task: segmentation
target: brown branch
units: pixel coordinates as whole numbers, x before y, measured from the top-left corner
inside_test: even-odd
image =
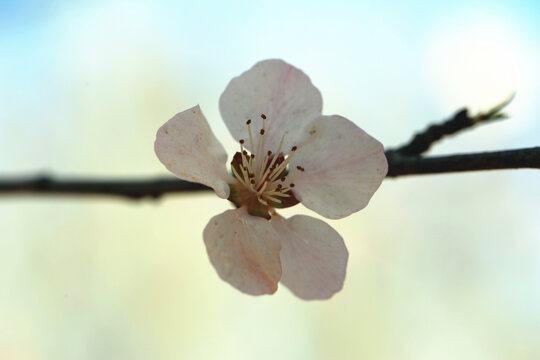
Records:
[[[396,177],[400,176],[460,172],[469,171],[492,170],[508,169],[529,168],[540,169],[540,147],[534,147],[521,149],[456,155],[423,157],[419,156],[406,156],[394,150],[390,150],[385,153],[387,157],[389,165],[389,171],[386,177]]]
[[[385,152],[389,166],[388,177],[396,177],[400,176],[486,170],[528,168],[540,169],[540,147],[501,151],[442,156],[425,157],[420,155],[427,151],[432,144],[444,137],[474,126],[480,123],[507,117],[501,110],[513,99],[513,95],[507,99],[486,112],[470,117],[466,109],[460,110],[450,119],[441,124],[432,125],[422,132],[416,134],[410,142],[396,149],[390,149]],[[139,199],[147,197],[158,198],[165,194],[172,193],[202,191],[212,190],[204,185],[180,180],[173,178],[162,178],[135,180],[114,180],[84,179],[58,180],[46,175],[33,177],[9,178],[0,179],[0,195],[21,194],[79,195],[88,196],[96,195],[114,196],[133,199]]]
[[[93,196],[97,195],[104,196],[116,196],[133,199],[139,199],[147,197],[152,198],[158,198],[165,194],[171,193],[205,191],[211,189],[201,184],[184,181],[174,178],[161,178],[134,180],[126,179],[109,180],[91,179],[85,179],[59,180],[47,175],[42,175],[35,177],[26,177],[6,179],[0,180],[0,194],[18,194],[73,195]]]
[[[513,100],[515,94],[513,94],[506,99],[492,108],[485,112],[480,113],[475,116],[470,116],[466,108],[460,110],[450,119],[440,124],[433,124],[426,129],[414,135],[413,139],[408,143],[394,150],[404,155],[414,156],[423,154],[437,141],[446,136],[452,135],[458,132],[475,126],[479,124],[495,120],[507,118],[507,115],[501,111]]]
[[[204,185],[184,181],[173,178],[160,178],[143,180],[85,180],[81,179],[65,180],[57,180],[49,176],[39,176],[35,177],[4,179],[0,180],[0,195],[19,194],[79,195],[86,196],[99,195],[123,197],[132,199],[151,198],[158,198],[165,194],[212,190]],[[485,170],[527,168],[533,168],[540,169],[540,147],[524,149],[443,156],[424,157],[416,156],[406,156],[392,149],[386,152],[389,165],[389,171],[387,177],[396,177],[400,176]]]

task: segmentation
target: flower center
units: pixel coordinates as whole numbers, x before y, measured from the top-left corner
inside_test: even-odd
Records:
[[[288,207],[294,205],[298,202],[291,190],[295,187],[294,181],[304,172],[304,167],[298,166],[294,169],[290,169],[289,164],[298,146],[293,146],[287,156],[283,154],[282,149],[284,136],[282,136],[278,149],[274,152],[265,150],[265,128],[266,116],[262,113],[262,127],[258,133],[257,143],[255,145],[252,129],[252,122],[250,118],[246,123],[249,136],[249,145],[253,152],[249,152],[244,148],[245,140],[240,140],[240,151],[235,154],[231,163],[232,171],[240,186],[236,191],[236,199],[230,199],[238,206],[247,205],[249,211],[256,213],[264,213],[260,216],[269,218],[269,210],[274,207]]]

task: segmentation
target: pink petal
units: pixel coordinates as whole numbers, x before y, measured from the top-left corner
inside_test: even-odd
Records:
[[[229,210],[212,218],[204,230],[203,236],[211,262],[222,279],[241,291],[253,295],[271,294],[275,292],[281,276],[281,266],[279,254],[281,245],[280,239],[270,222],[263,218],[248,215],[245,208]]]
[[[206,185],[214,189],[218,196],[222,198],[228,198],[230,189],[227,182],[233,182],[225,167],[227,156],[225,151],[212,132],[198,105],[175,115],[158,130],[154,146],[157,157],[171,172],[181,179]]]
[[[388,167],[382,144],[345,118],[340,116],[322,116],[315,119],[304,129],[304,133],[299,140],[298,148],[290,164],[294,172],[298,165],[305,169],[300,178],[294,182],[296,186],[294,192],[297,198],[307,207],[328,218],[337,219],[347,216],[364,208],[387,174]]]
[[[281,60],[273,59],[259,62],[241,75],[232,79],[221,96],[219,104],[221,114],[235,140],[246,139],[246,147],[251,151],[246,123],[247,119],[252,119],[255,145],[262,125],[261,114],[265,114],[267,118],[265,132],[265,149],[276,152],[282,136],[286,133],[283,149],[287,152],[305,124],[321,114],[322,108],[322,98],[320,92],[313,85],[308,77],[300,70]]]
[[[331,227],[323,221],[304,215],[296,215],[287,220],[280,217],[274,217],[272,221],[276,230],[281,234],[282,246],[281,250],[282,276],[281,282],[299,297],[307,300],[316,299],[326,299],[331,297],[342,288],[346,272],[348,257],[348,252],[341,236]]]

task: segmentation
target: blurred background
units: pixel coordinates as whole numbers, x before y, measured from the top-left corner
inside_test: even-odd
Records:
[[[343,236],[351,254],[344,289],[329,301],[304,302],[282,287],[274,296],[254,297],[242,294],[220,280],[207,259],[201,233],[209,218],[229,208],[229,204],[211,193],[167,196],[158,201],[130,201],[106,198],[0,196],[0,359],[409,359],[540,359],[540,171],[518,170],[386,179],[366,209],[343,220],[327,222]],[[508,109],[511,119],[486,125],[440,142],[431,152],[439,154],[540,146],[540,2],[527,0],[453,1],[257,1],[199,2],[150,0],[132,1],[56,1],[4,0],[0,2],[0,176],[50,172],[59,176],[99,176],[130,177],[169,175],[152,152],[156,129],[176,113],[199,103],[218,137],[231,154],[237,149],[218,113],[218,98],[230,79],[264,58],[281,58],[304,70],[323,94],[325,114],[340,114],[352,120],[388,147],[399,145],[430,123],[449,117],[463,105],[475,112],[487,109],[517,90],[517,96]],[[298,212],[316,216],[299,205],[282,213],[288,216]]]

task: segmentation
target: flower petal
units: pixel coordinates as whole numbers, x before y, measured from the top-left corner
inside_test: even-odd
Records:
[[[212,218],[204,230],[203,235],[209,257],[211,262],[222,279],[241,291],[253,295],[271,294],[275,292],[281,276],[281,265],[279,256],[281,244],[280,238],[269,221],[263,218],[249,215],[244,207],[239,209],[229,210]]]
[[[304,132],[298,142],[298,148],[291,161],[291,170],[301,165],[305,170],[300,178],[295,181],[294,193],[303,205],[325,217],[333,219],[338,219],[349,215],[364,208],[387,174],[388,166],[382,144],[345,118],[340,116],[319,116],[304,128]]]
[[[281,234],[282,246],[281,250],[282,276],[281,282],[299,297],[307,300],[316,299],[326,299],[342,289],[345,276],[348,257],[348,252],[340,235],[331,227],[323,221],[304,215],[298,215],[287,219],[275,216],[272,220],[275,229]]]
[[[250,151],[257,150],[251,148],[246,123],[247,119],[252,119],[255,147],[262,124],[261,113],[267,116],[265,131],[265,150],[277,151],[281,138],[285,134],[284,145],[283,149],[289,150],[297,136],[305,124],[321,114],[322,108],[322,97],[317,88],[313,86],[308,76],[300,70],[281,60],[273,59],[259,62],[241,75],[232,79],[221,96],[219,104],[221,114],[235,140],[246,139],[246,146]]]
[[[198,105],[175,115],[158,130],[154,146],[157,157],[171,172],[181,179],[206,185],[214,189],[218,196],[222,198],[228,198],[229,194],[228,182],[233,182],[225,167],[227,156],[225,151],[212,132]]]

